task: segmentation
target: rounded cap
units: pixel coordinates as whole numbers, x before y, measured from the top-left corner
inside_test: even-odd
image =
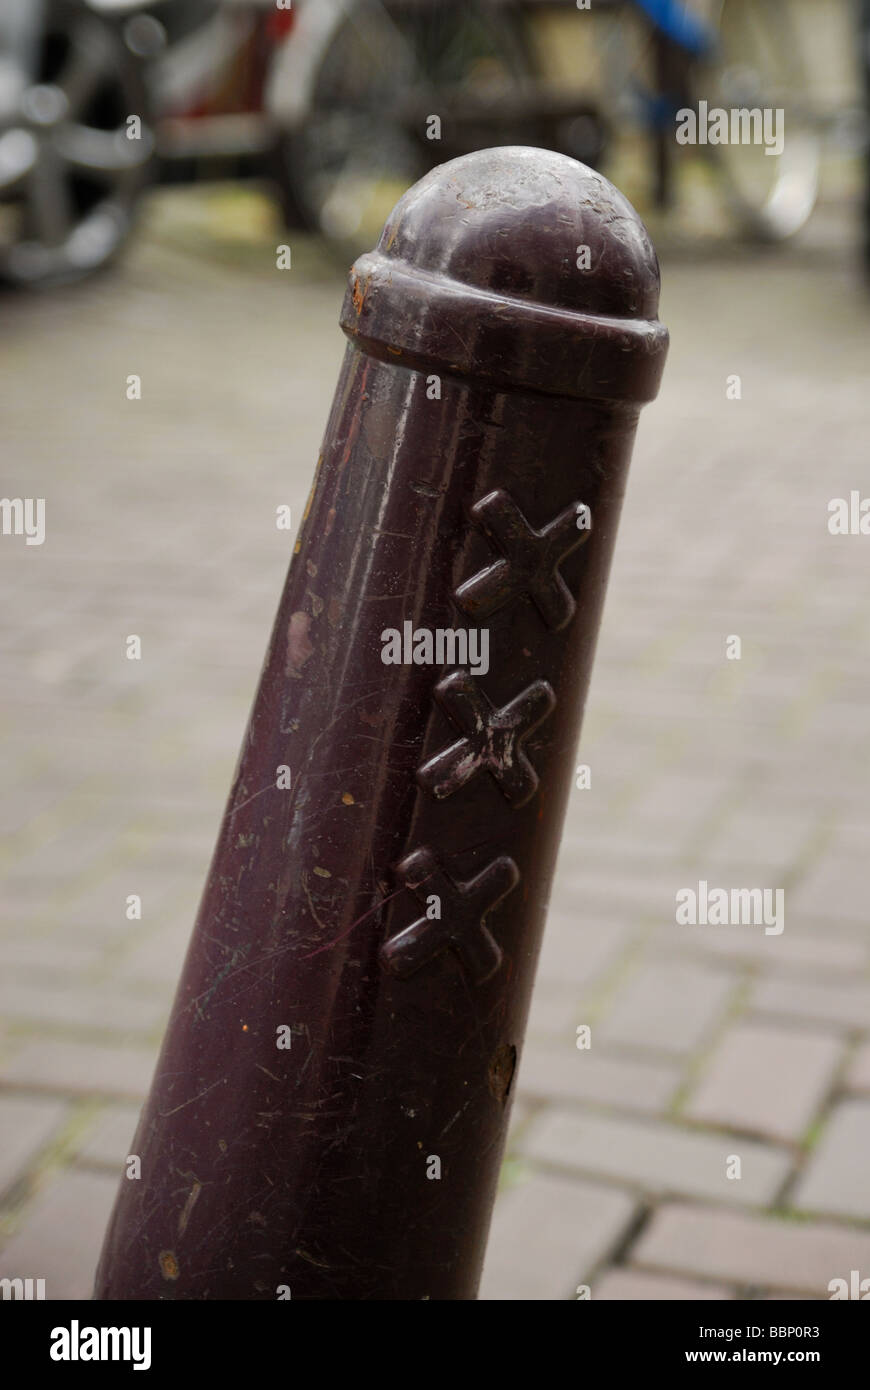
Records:
[[[364,350],[405,365],[457,373],[497,384],[594,399],[640,403],[657,395],[668,335],[656,319],[660,283],[657,257],[643,223],[626,199],[603,176],[565,155],[526,147],[505,147],[472,153],[433,169],[404,195],[388,218],[376,250],[356,261],[341,319],[343,328]]]
[[[389,217],[376,249],[385,256],[449,277],[461,283],[560,309],[619,317],[653,318],[657,315],[660,281],[657,257],[644,225],[626,198],[602,176],[574,159],[549,151],[523,147],[506,147],[471,154],[434,169],[403,196]],[[589,260],[586,272],[577,264]]]

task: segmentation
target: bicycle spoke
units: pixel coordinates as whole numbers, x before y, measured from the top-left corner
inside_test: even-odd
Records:
[[[791,17],[785,12],[766,7],[760,12],[754,3],[744,7],[748,30],[754,42],[752,51],[767,56],[768,64],[773,63],[773,70],[785,75],[786,89],[802,86],[806,79],[804,68],[799,56],[799,50]],[[767,93],[759,92],[759,99],[765,99]],[[771,29],[771,19],[776,27]]]
[[[94,174],[117,175],[138,167],[147,159],[150,149],[150,141],[145,138],[145,132],[139,140],[128,140],[123,128],[107,131],[79,124],[70,124],[56,134],[56,148],[66,162],[77,171]]]
[[[369,51],[369,56],[374,58],[392,70],[392,79],[416,82],[424,79],[418,56],[414,46],[382,0],[371,0],[366,9],[351,9],[348,15],[349,21],[356,34],[358,44]],[[377,43],[372,42],[376,31]]]
[[[0,189],[12,187],[32,171],[38,154],[38,144],[30,132],[21,128],[13,128],[0,134]]]
[[[41,151],[40,156],[28,178],[28,217],[33,235],[45,245],[55,247],[61,245],[69,234],[73,220],[73,212],[69,188],[62,160],[51,148],[47,147]]]
[[[56,85],[60,87],[67,99],[70,115],[74,118],[84,111],[96,92],[100,83],[110,71],[111,52],[105,33],[86,24],[79,24],[70,35],[70,53],[58,77]]]

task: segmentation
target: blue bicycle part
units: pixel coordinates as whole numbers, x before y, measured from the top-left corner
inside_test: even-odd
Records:
[[[668,39],[694,57],[708,56],[715,49],[717,37],[715,29],[690,10],[682,0],[635,0],[636,5]]]

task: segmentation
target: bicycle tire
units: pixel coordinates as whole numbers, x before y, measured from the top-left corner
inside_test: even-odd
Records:
[[[344,265],[372,246],[387,213],[406,189],[433,166],[456,153],[444,139],[427,141],[424,130],[411,135],[389,115],[377,112],[377,95],[391,75],[384,56],[412,53],[422,72],[399,71],[392,92],[423,82],[435,90],[446,51],[462,32],[468,37],[475,29],[482,47],[476,61],[485,62],[487,46],[492,60],[501,64],[507,80],[519,83],[531,75],[530,63],[516,23],[504,10],[476,1],[408,5],[394,0],[384,5],[359,4],[336,27],[322,53],[311,83],[311,96],[304,117],[282,132],[279,176],[282,206],[292,220],[321,235]],[[354,226],[355,178],[363,198],[368,184],[370,199]],[[342,207],[348,208],[347,222],[342,226]],[[428,34],[429,49],[419,46]],[[330,173],[329,158],[335,159],[334,173]],[[433,113],[448,119],[449,112]]]

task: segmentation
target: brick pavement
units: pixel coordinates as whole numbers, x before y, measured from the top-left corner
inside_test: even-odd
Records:
[[[663,312],[673,343],[662,399],[644,412],[588,708],[581,759],[592,767],[592,789],[573,793],[482,1291],[485,1299],[573,1299],[579,1285],[606,1299],[826,1298],[830,1279],[870,1273],[870,949],[866,921],[868,623],[866,538],[828,535],[828,499],[870,489],[866,449],[867,311],[849,263],[810,246],[759,258],[737,252],[664,263]],[[2,539],[1,678],[6,766],[0,1056],[0,1276],[46,1277],[49,1298],[84,1297],[187,940],[291,546],[273,519],[282,502],[301,515],[343,346],[336,324],[342,281],[315,249],[300,244],[289,275],[273,270],[273,234],[255,202],[236,239],[216,234],[229,195],[175,196],[153,204],[149,222],[120,273],[54,296],[4,303],[4,496],[46,496],[47,541],[41,549]],[[674,894],[704,879],[712,886],[784,888],[786,927],[677,925]],[[726,375],[741,374],[743,400],[725,400]],[[142,375],[142,401],[125,400],[127,374]],[[125,659],[127,636],[142,637],[142,661]],[[742,659],[725,660],[728,635],[742,637]],[[141,920],[125,915],[132,894],[142,898]],[[591,1048],[574,1045],[582,1024],[591,1027]]]

